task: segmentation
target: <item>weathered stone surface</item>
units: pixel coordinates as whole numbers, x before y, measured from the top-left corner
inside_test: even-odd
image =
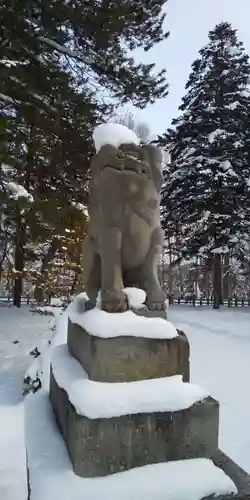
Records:
[[[210,397],[188,409],[174,412],[158,412],[147,414],[128,415],[107,419],[91,419],[78,415],[69,400],[66,392],[58,386],[51,370],[50,391],[50,398],[56,419],[65,441],[72,461],[75,473],[82,477],[90,477],[103,476],[143,465],[187,458],[210,457],[214,454],[218,447],[219,404]]]
[[[155,311],[149,310],[145,308],[140,308],[142,309],[132,309],[134,313],[138,315],[139,316],[143,316],[149,318],[154,318],[159,317],[163,319],[167,319],[167,308],[166,308],[163,310]]]
[[[184,332],[179,331],[179,336],[173,339],[155,339],[139,337],[132,337],[100,338],[92,336],[88,332],[78,325],[73,323],[69,319],[68,330],[68,347],[71,355],[77,359],[83,367],[91,380],[103,382],[126,382],[171,376],[178,374],[183,375],[183,380],[189,382],[189,342]]]
[[[92,177],[89,213],[88,233],[83,242],[83,250],[82,283],[89,298],[95,304],[98,292],[101,288],[102,308],[108,312],[123,312],[129,308],[127,297],[124,291],[124,287],[133,286],[141,288],[146,291],[146,303],[150,310],[164,310],[165,295],[159,283],[157,268],[164,240],[160,220],[160,194],[163,181],[162,166],[162,151],[153,145],[121,144],[118,148],[109,144],[105,144],[98,150],[91,163]]]

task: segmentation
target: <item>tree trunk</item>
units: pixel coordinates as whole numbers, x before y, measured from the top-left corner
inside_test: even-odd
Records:
[[[4,268],[4,264],[7,254],[8,235],[8,231],[9,227],[8,225],[6,226],[5,224],[5,230],[1,232],[1,249],[0,268],[0,283],[1,281],[2,275]],[[2,221],[0,219],[0,221],[2,225]]]
[[[17,213],[16,220],[16,231],[15,254],[15,270],[19,272],[14,282],[13,293],[13,305],[20,308],[21,304],[21,298],[23,290],[23,275],[22,277],[25,262],[24,255],[24,247],[26,240],[26,232],[24,224],[21,215],[20,208],[17,202],[16,213]],[[27,149],[25,174],[25,178],[23,180],[23,185],[26,190],[29,191],[30,183],[30,174],[32,170],[34,159],[34,152],[36,148],[36,145],[33,141],[35,130],[35,126],[33,122],[30,126],[29,137],[26,145]],[[19,146],[17,144],[17,152]]]
[[[213,257],[213,308],[215,309],[219,309],[222,302],[221,283],[221,258],[220,254],[215,253]]]
[[[169,297],[171,297],[170,301],[172,299],[173,287],[173,281],[172,258],[172,250],[170,238],[169,239],[169,259],[168,276],[168,287]]]
[[[42,260],[41,268],[40,270],[42,281],[41,283],[36,284],[34,292],[34,297],[36,301],[38,304],[43,303],[44,299],[44,289],[43,282],[46,278],[46,273],[47,273],[50,262],[54,259],[56,252],[60,245],[60,243],[58,239],[54,238],[52,241],[46,254]]]
[[[229,299],[229,274],[230,265],[229,258],[229,254],[226,254],[225,257],[224,264],[224,268],[223,287],[223,298]]]
[[[15,255],[15,269],[18,273],[14,281],[13,292],[13,305],[19,308],[21,307],[21,299],[23,287],[23,279],[22,275],[24,267],[24,240],[25,234],[24,229],[22,226],[21,216],[19,208],[17,208],[16,227]]]

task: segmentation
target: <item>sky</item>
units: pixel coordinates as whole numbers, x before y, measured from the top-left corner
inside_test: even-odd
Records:
[[[192,62],[197,58],[199,49],[208,42],[208,33],[214,26],[222,21],[230,22],[233,28],[238,30],[238,36],[242,41],[246,50],[250,55],[250,0],[167,0],[166,9],[167,17],[165,23],[166,31],[170,31],[170,35],[167,40],[159,44],[148,53],[139,53],[140,60],[144,62],[155,62],[157,69],[167,68],[167,80],[169,84],[169,96],[157,101],[154,105],[150,105],[144,111],[133,110],[137,120],[147,123],[153,134],[162,133],[171,123],[172,118],[178,115],[178,107],[185,92],[185,87],[191,68]]]

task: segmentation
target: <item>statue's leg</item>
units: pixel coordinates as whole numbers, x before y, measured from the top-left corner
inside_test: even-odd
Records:
[[[87,236],[84,241],[83,248],[83,262],[82,279],[84,290],[87,294],[94,308],[96,303],[97,295],[101,287],[101,261],[100,257],[96,252],[96,246],[95,242],[91,237]]]
[[[152,235],[150,247],[148,253],[144,262],[138,271],[137,278],[138,283],[141,288],[144,289],[147,295],[146,304],[149,310],[165,310],[165,296],[160,284],[158,276],[158,264],[163,242],[163,235],[161,227],[156,228]]]
[[[110,226],[103,229],[101,237],[101,271],[102,281],[101,285],[102,309],[108,312],[122,312],[127,310],[128,306],[126,295],[123,291],[124,285],[122,275],[122,264],[121,260],[122,252],[122,234],[120,228],[117,226]]]

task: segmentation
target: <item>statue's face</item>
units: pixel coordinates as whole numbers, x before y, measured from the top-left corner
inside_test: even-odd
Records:
[[[150,176],[150,164],[149,157],[145,148],[131,144],[124,144],[119,147],[117,151],[117,156],[119,160],[123,161],[123,167],[124,171],[131,171],[140,175],[145,175]]]
[[[146,182],[147,179],[152,179],[155,186],[159,193],[163,181],[162,172],[162,155],[160,149],[152,145],[146,145],[138,146],[134,144],[125,144],[117,148],[108,144],[103,146],[94,158],[92,164],[93,174],[99,176],[100,172],[107,169],[116,171],[117,175],[127,175],[138,176]]]

